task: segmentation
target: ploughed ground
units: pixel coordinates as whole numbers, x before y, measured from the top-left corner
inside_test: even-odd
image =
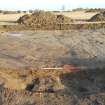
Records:
[[[105,70],[104,72],[105,65],[105,29],[99,29],[97,30],[81,30],[59,31],[30,31],[8,32],[1,32],[0,35],[0,88],[0,105],[105,105]],[[66,73],[61,70],[43,70],[43,68],[47,68],[52,67],[54,68],[61,67],[66,64],[68,64],[80,67],[84,67],[88,69],[79,71],[81,72],[70,73]]]

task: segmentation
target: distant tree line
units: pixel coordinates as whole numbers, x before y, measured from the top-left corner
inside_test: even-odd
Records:
[[[88,12],[104,12],[105,10],[105,8],[93,8],[95,9],[92,8],[85,11]]]
[[[69,12],[74,11],[79,11],[92,12],[104,12],[105,10],[105,8],[84,8],[86,9],[79,7],[81,8],[78,8],[70,10],[65,10],[63,6],[62,8],[62,12]],[[32,10],[24,11],[19,10],[15,11],[10,11],[4,10],[0,10],[0,13],[5,14],[12,14],[25,13],[33,13],[37,11],[41,11],[37,9],[36,10]],[[56,11],[51,11],[54,12],[61,12],[60,10],[54,10]]]
[[[82,8],[77,8],[72,10],[73,11],[79,11],[92,12],[101,12],[105,11],[105,8],[84,8],[86,9]]]
[[[1,10],[0,9],[0,13],[5,14],[12,14],[25,13],[33,13],[35,10],[21,11],[22,10],[13,11]]]

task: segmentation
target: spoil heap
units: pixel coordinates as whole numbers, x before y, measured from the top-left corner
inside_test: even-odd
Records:
[[[93,22],[98,21],[105,21],[105,12],[100,12],[102,13],[97,14],[90,19],[89,21]]]
[[[25,26],[34,27],[37,25],[42,26],[48,26],[57,24],[61,24],[61,23],[65,24],[73,22],[73,20],[71,18],[63,16],[64,15],[55,15],[50,12],[38,11],[37,11],[31,15],[25,15],[18,20],[18,23],[25,25]]]

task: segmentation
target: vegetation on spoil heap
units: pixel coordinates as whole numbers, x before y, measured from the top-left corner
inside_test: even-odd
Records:
[[[59,24],[64,24],[73,22],[74,21],[70,18],[62,15],[54,15],[53,13],[49,12],[39,11],[34,12],[32,15],[25,15],[19,18],[18,23],[23,24],[26,26],[32,27],[36,27],[34,26],[39,25],[40,27],[43,26],[47,26]]]

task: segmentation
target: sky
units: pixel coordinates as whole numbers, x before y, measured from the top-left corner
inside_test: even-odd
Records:
[[[7,10],[29,10],[33,9],[33,10],[37,9],[50,10],[61,10],[61,9],[63,5],[65,6],[65,10],[69,10],[75,8],[81,8],[79,7],[86,8],[105,8],[105,0],[0,0],[0,9]]]

